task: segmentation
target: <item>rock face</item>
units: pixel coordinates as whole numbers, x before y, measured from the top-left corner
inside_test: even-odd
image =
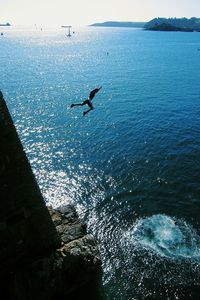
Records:
[[[75,294],[81,295],[81,299],[100,299],[101,297],[100,287],[101,281],[101,262],[99,257],[96,243],[93,237],[86,233],[86,225],[79,220],[76,212],[73,206],[69,205],[57,210],[49,208],[50,213],[62,240],[61,247],[50,253],[44,257],[36,259],[31,263],[17,270],[12,276],[10,290],[12,291],[10,300],[25,300],[76,299]],[[85,292],[85,288],[89,285],[89,290]]]
[[[90,299],[99,299],[100,295],[98,290],[100,286],[101,278],[101,262],[98,254],[96,242],[93,237],[87,234],[86,225],[80,221],[74,207],[70,205],[55,210],[52,208],[47,209],[43,198],[36,181],[27,158],[20,141],[3,97],[0,91],[0,242],[0,299],[7,300],[35,300]]]

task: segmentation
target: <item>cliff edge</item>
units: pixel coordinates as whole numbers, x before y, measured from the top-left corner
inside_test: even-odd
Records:
[[[0,237],[1,241],[0,248],[0,286],[2,299],[7,300],[35,300],[94,299],[100,299],[101,271],[101,263],[96,242],[92,236],[87,233],[86,225],[80,221],[74,207],[70,205],[56,209],[46,207],[45,203],[23,148],[2,94],[0,91]]]

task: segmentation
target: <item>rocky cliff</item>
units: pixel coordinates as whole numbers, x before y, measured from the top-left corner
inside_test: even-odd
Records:
[[[61,238],[61,246],[54,251],[48,253],[44,256],[36,258],[31,262],[16,269],[11,276],[11,282],[9,286],[11,292],[9,300],[44,300],[84,299],[101,299],[101,262],[98,254],[97,245],[93,237],[87,233],[85,224],[80,221],[73,205],[68,205],[56,210],[49,208],[52,219]]]
[[[55,210],[52,208],[47,208],[33,174],[29,163],[20,141],[3,97],[0,91],[0,211],[0,237],[1,241],[0,248],[0,280],[1,298],[5,300],[33,300],[92,299],[98,299],[102,297],[99,292],[101,280],[101,263],[98,252],[96,243],[93,237],[87,234],[86,224],[82,223],[79,219],[74,207],[70,205]]]

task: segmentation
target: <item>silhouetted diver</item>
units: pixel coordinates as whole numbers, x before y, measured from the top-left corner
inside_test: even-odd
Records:
[[[84,112],[83,111],[83,115],[86,115],[89,111],[93,110],[93,106],[91,101],[94,97],[96,94],[102,87],[98,88],[96,88],[90,92],[89,97],[89,98],[85,100],[81,103],[77,104],[71,104],[70,108],[71,106],[71,108],[75,106],[82,106],[87,104],[90,108],[90,109]]]

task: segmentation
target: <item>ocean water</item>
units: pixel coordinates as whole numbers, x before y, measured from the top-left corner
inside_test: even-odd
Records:
[[[0,39],[0,64],[1,76],[0,87],[5,97],[19,134],[47,204],[56,207],[70,203],[75,204],[79,214],[88,224],[88,231],[98,239],[102,261],[105,298],[111,300],[170,299],[199,299],[200,285],[200,126],[200,33],[168,32],[154,32],[125,28],[75,28],[75,33],[68,39],[64,29],[17,28],[11,27],[3,29],[4,34]],[[90,91],[102,84],[102,90],[93,98],[94,109],[83,118],[84,107],[69,108],[71,103],[79,103],[86,99]]]

